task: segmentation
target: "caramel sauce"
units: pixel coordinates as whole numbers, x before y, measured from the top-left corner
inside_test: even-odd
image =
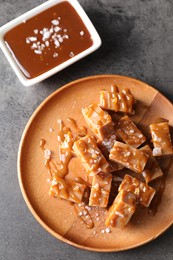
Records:
[[[59,147],[59,161],[55,160],[52,159],[51,156],[47,158],[45,158],[45,166],[48,170],[49,173],[52,179],[54,177],[59,177],[64,178],[68,173],[68,165],[70,161],[73,156],[72,149],[73,141],[73,137],[71,132],[69,128],[64,125],[63,121],[61,121],[59,122],[60,126],[60,130],[58,134],[58,140],[60,144]],[[41,139],[40,144],[41,149],[45,152],[46,151],[45,146],[46,141],[43,139]]]
[[[44,152],[46,140],[42,139],[40,141],[40,147]]]
[[[71,125],[71,127],[75,130],[77,137],[85,137],[83,136],[87,135],[87,128],[84,126],[78,127],[76,121],[72,118],[68,118],[67,120]]]
[[[5,34],[4,40],[8,48],[20,69],[27,78],[34,78],[68,60],[92,46],[93,42],[91,36],[80,17],[70,3],[63,1],[27,20],[12,29]]]

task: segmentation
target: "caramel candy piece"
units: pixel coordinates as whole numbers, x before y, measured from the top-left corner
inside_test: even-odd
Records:
[[[109,226],[121,228],[125,227],[134,213],[136,209],[135,203],[136,199],[136,197],[132,194],[126,191],[122,190],[118,193],[118,194],[108,212],[108,215],[105,222],[106,226]]]
[[[89,201],[89,206],[94,206],[107,207],[111,186],[112,178],[112,174],[108,173],[98,173],[97,175],[93,176],[93,178],[91,190]]]
[[[87,135],[87,136],[84,137],[79,139],[75,142],[74,141],[73,149],[76,154],[81,160],[83,164],[84,167],[89,174],[92,175],[96,174],[102,171],[105,172],[107,169],[109,165],[105,158],[99,149],[98,149],[96,141],[91,137]]]
[[[121,112],[131,114],[133,114],[133,110],[134,98],[131,93],[129,89],[125,89],[120,92],[118,92],[118,90],[116,86],[112,85],[111,87],[111,91],[106,91],[104,90],[100,91],[100,107],[104,108],[102,109],[112,110],[116,112]]]
[[[142,173],[143,176],[146,182],[147,183],[148,183],[164,175],[163,174],[163,173],[157,161],[153,155],[152,156],[152,151],[149,146],[150,145],[146,145],[139,150],[141,150],[145,152],[149,155],[149,158],[145,167]]]
[[[53,196],[54,197],[60,198],[74,202],[79,203],[81,202],[86,188],[86,185],[63,179],[59,177],[55,177],[57,178],[52,181],[52,184],[49,191],[49,195]]]
[[[83,109],[82,108],[82,113],[88,125],[91,130],[96,136],[98,139],[103,140],[103,139],[111,137],[111,135],[115,132],[114,130],[114,126],[111,117],[107,112],[103,110],[96,104],[93,104],[88,107]]]
[[[152,138],[153,145],[154,147],[153,152],[153,156],[160,156],[167,155],[171,155],[173,154],[173,150],[172,145],[170,132],[168,122],[166,121],[164,122],[158,123],[154,123],[150,125],[150,130]]]
[[[125,167],[117,163],[113,162],[109,160],[109,153],[115,142],[115,140],[111,139],[109,142],[103,141],[98,140],[97,143],[98,147],[101,151],[104,156],[109,164],[109,167],[107,172],[112,172],[120,170],[124,168]]]
[[[127,115],[123,117],[117,122],[115,130],[117,135],[119,136],[121,140],[125,142],[127,144],[135,148],[139,147],[140,145],[146,141],[146,139],[144,135],[142,133],[132,121]]]
[[[114,147],[112,148],[110,152],[109,159],[115,162],[119,163],[125,167],[128,168],[137,173],[142,173],[143,170],[147,162],[149,155],[140,150],[139,150],[128,145],[120,142],[119,141],[115,141]]]
[[[129,192],[134,195],[136,196],[136,201],[146,207],[148,207],[155,194],[155,190],[147,184],[142,182],[136,178],[132,177],[131,176],[126,174],[122,182],[119,187],[119,191],[123,190]]]

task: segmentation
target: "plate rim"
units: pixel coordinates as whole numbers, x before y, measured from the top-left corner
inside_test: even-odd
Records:
[[[138,79],[131,77],[115,74],[99,74],[101,75],[96,75],[84,77],[80,78],[81,79],[74,80],[62,86],[61,86],[47,97],[39,104],[30,117],[26,124],[21,137],[18,150],[17,161],[17,168],[18,180],[21,192],[24,200],[27,206],[34,217],[41,226],[52,235],[57,239],[65,243],[75,247],[81,249],[88,251],[99,252],[118,252],[130,250],[146,244],[154,240],[165,232],[172,226],[173,222],[173,219],[172,222],[168,225],[167,225],[165,229],[153,236],[144,241],[131,246],[129,246],[118,248],[110,248],[104,249],[96,247],[92,247],[79,244],[69,240],[64,237],[53,230],[46,224],[45,223],[36,212],[33,207],[25,191],[25,190],[22,178],[21,163],[20,165],[22,155],[22,151],[25,139],[26,139],[27,133],[32,122],[37,115],[38,113],[45,105],[47,103],[58,94],[58,93],[63,91],[68,88],[73,87],[73,85],[77,84],[84,81],[95,79],[99,79],[112,77],[125,79],[130,80],[141,83],[147,86],[147,88],[153,89],[156,91],[156,95],[159,93],[162,97],[169,105],[173,106],[172,102],[166,97],[158,90],[144,82]]]

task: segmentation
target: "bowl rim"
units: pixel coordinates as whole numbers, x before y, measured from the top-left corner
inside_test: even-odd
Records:
[[[78,1],[79,0],[49,0],[44,3],[34,8],[14,19],[4,25],[0,27],[0,46],[3,52],[11,66],[18,78],[24,86],[30,86],[38,83],[42,81],[60,71],[88,55],[93,52],[101,46],[102,42],[100,37],[93,24],[86,13],[83,8]],[[38,76],[31,79],[28,79],[22,72],[17,64],[17,62],[13,56],[11,54],[5,43],[4,38],[5,34],[10,30],[21,23],[28,19],[29,19],[51,7],[57,4],[61,3],[62,2],[69,2],[78,14],[85,25],[90,34],[93,41],[93,43],[89,48],[85,50],[73,57],[57,66],[45,72]]]

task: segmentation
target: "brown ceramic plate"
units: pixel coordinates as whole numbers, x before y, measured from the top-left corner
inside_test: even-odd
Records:
[[[44,165],[43,153],[39,145],[40,139],[45,138],[47,142],[45,146],[53,151],[57,151],[57,133],[58,129],[57,120],[62,118],[67,124],[67,117],[74,118],[79,126],[85,125],[81,112],[81,108],[99,101],[99,91],[103,89],[109,90],[112,83],[115,83],[120,89],[125,87],[130,89],[132,93],[141,105],[137,107],[137,112],[133,119],[137,123],[139,123],[144,132],[148,132],[148,126],[155,118],[160,117],[169,119],[170,125],[173,126],[173,105],[161,94],[157,90],[142,82],[131,78],[115,75],[101,75],[81,79],[68,84],[55,92],[46,99],[36,110],[30,119],[23,134],[19,150],[18,161],[18,169],[20,186],[25,200],[29,208],[34,216],[45,229],[57,238],[71,245],[84,249],[103,252],[114,251],[119,251],[133,248],[153,240],[166,230],[173,222],[173,194],[172,190],[173,182],[173,174],[170,168],[166,183],[166,188],[161,203],[155,216],[150,216],[145,210],[138,210],[132,218],[127,227],[123,229],[111,228],[111,233],[102,233],[101,230],[105,229],[104,222],[105,217],[104,211],[98,210],[99,215],[96,221],[96,211],[91,212],[95,225],[93,229],[88,229],[81,219],[77,215],[73,206],[67,201],[53,198],[48,195],[49,185],[47,181],[49,177],[46,169]],[[77,175],[82,170],[81,167],[73,167],[73,162],[70,171],[75,170]],[[54,130],[51,133],[50,128]]]

